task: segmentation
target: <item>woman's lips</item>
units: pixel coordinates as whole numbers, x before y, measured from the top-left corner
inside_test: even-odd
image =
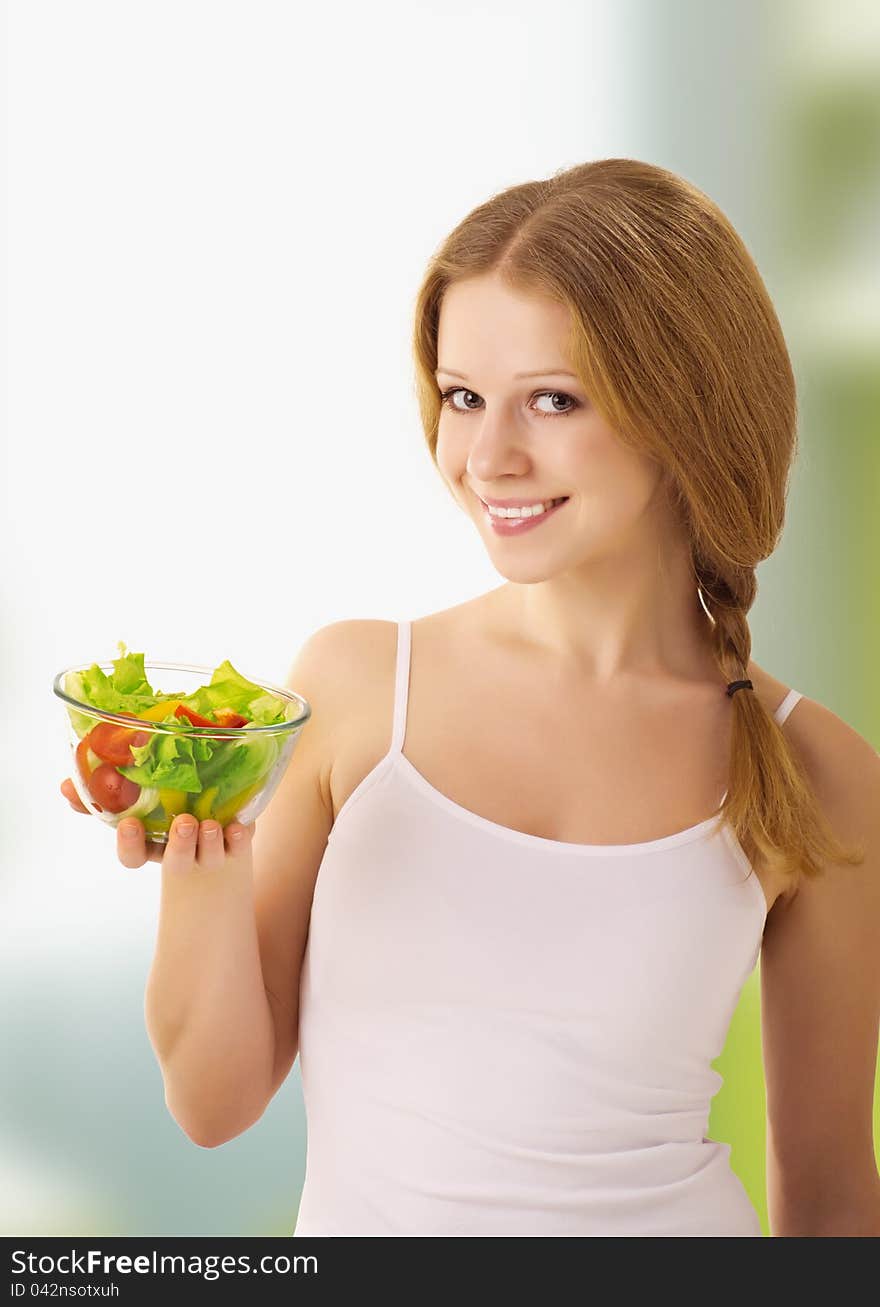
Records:
[[[522,518],[506,517],[498,516],[489,512],[488,508],[483,505],[483,512],[488,523],[495,534],[505,537],[525,534],[538,527],[557,514],[568,501],[569,497],[563,497],[559,503],[541,513]]]

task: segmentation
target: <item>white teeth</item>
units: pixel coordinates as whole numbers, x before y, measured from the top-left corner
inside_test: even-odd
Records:
[[[562,500],[549,500],[529,507],[517,508],[499,508],[487,505],[488,512],[493,516],[521,518],[539,515]]]

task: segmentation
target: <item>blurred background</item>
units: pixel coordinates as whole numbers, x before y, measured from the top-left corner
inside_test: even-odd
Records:
[[[259,1123],[219,1150],[198,1149],[169,1116],[142,1012],[158,917],[158,866],[122,869],[111,830],[70,810],[58,787],[71,768],[61,707],[50,688],[61,667],[117,657],[117,640],[150,658],[215,665],[227,657],[248,676],[281,683],[302,640],[319,625],[347,617],[416,618],[501,584],[471,526],[456,509],[431,463],[418,420],[409,343],[415,290],[432,249],[471,207],[505,186],[593,158],[627,155],[667,167],[708,192],[734,223],[757,261],[783,324],[799,381],[801,444],[781,547],[758,571],[759,597],[750,615],[755,660],[880,745],[878,562],[880,555],[880,8],[869,3],[582,0],[422,0],[304,7],[271,1],[10,0],[8,13],[8,434],[4,468],[2,702],[8,733],[3,765],[0,984],[0,1233],[7,1235],[291,1235],[305,1166],[305,1124],[298,1063]],[[765,1111],[757,971],[748,980],[717,1068],[725,1078],[709,1118],[768,1230],[764,1186]]]

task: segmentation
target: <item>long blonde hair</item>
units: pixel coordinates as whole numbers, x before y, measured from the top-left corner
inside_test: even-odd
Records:
[[[696,591],[713,621],[713,645],[721,679],[720,693],[731,681],[747,678],[752,642],[747,616],[757,594],[756,565],[773,553],[782,531],[790,474],[797,447],[796,385],[786,343],[768,292],[744,242],[714,202],[686,180],[660,167],[632,159],[612,158],[581,164],[501,191],[468,213],[434,252],[417,295],[413,331],[416,391],[424,433],[434,464],[441,404],[436,378],[439,313],[445,290],[460,280],[488,273],[500,276],[514,290],[548,297],[568,307],[572,325],[568,356],[590,399],[623,443],[659,461],[667,493],[690,538]],[[802,874],[817,875],[826,862],[861,864],[865,849],[842,846],[821,810],[804,768],[781,728],[754,692],[745,687],[734,694],[728,792],[721,810],[753,866],[757,860],[794,887]]]

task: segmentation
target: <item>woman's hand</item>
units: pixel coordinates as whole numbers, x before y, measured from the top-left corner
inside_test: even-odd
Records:
[[[147,861],[162,863],[166,850],[187,857],[195,852],[199,865],[209,868],[214,864],[221,866],[226,856],[246,849],[252,837],[255,823],[246,826],[239,822],[232,822],[223,829],[217,821],[209,819],[199,822],[190,814],[180,814],[173,819],[168,844],[147,840],[144,825],[138,818],[126,817],[116,828],[117,854],[122,865],[131,869],[139,868]],[[75,811],[91,815],[80,799],[70,777],[61,782],[61,792]],[[129,837],[125,832],[130,829],[135,833]],[[191,828],[191,833],[187,834],[187,827]]]

